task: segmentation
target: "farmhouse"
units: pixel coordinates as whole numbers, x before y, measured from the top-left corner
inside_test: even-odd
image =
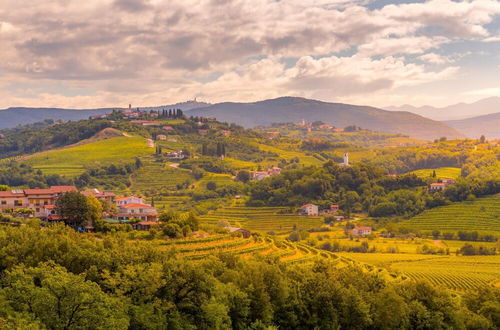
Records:
[[[155,208],[149,204],[139,203],[131,203],[119,206],[118,207],[118,211],[114,218],[117,220],[125,220],[140,219],[144,221],[157,221],[158,214]]]
[[[338,212],[339,210],[339,205],[335,204],[331,204],[329,208],[322,211],[323,214],[334,214]]]
[[[166,131],[174,131],[174,128],[171,126],[163,126],[162,129]]]
[[[156,136],[156,139],[159,140],[166,140],[167,138],[167,136],[163,134],[160,134]]]
[[[231,132],[230,130],[222,130],[221,133],[222,135],[228,137],[226,136],[230,136]]]
[[[207,135],[208,134],[208,130],[206,129],[198,129],[198,133],[203,136]]]
[[[319,214],[319,210],[318,206],[314,204],[309,203],[304,205],[300,208],[299,214],[300,213],[309,216],[318,216]]]
[[[245,238],[249,238],[251,236],[251,232],[245,229],[240,228],[236,227],[225,227],[229,232],[234,233],[241,233],[244,239]]]
[[[352,232],[354,236],[366,236],[371,234],[372,233],[372,229],[371,227],[363,226],[357,226],[359,227],[355,227]]]
[[[174,160],[179,160],[187,158],[186,154],[181,150],[180,151],[174,152],[169,152],[166,154],[167,158]]]
[[[51,214],[53,209],[52,207],[55,203],[58,197],[63,194],[70,191],[77,191],[76,187],[72,186],[52,186],[49,188],[40,189],[40,188],[20,190],[0,191],[0,210],[11,209],[19,209],[21,208],[30,209],[34,211],[33,215],[37,217],[44,218]]]
[[[266,178],[270,176],[277,175],[281,173],[281,168],[277,167],[273,167],[263,171],[250,171],[250,179],[252,180],[256,180],[258,181]]]
[[[126,197],[117,198],[116,201],[116,205],[119,206],[123,206],[129,204],[144,204],[144,200],[142,197],[130,196],[128,196]]]

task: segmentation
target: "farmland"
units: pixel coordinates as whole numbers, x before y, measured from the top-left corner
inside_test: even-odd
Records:
[[[55,150],[34,155],[27,160],[27,163],[47,174],[59,174],[69,176],[75,176],[83,173],[85,168],[95,165],[101,165],[131,162],[137,157],[144,156],[152,153],[154,149],[148,146],[144,137],[130,137],[122,136],[82,145],[66,149]]]
[[[434,170],[436,173],[436,178],[444,178],[457,179],[461,174],[461,170],[460,168],[452,167],[440,167],[442,168],[430,169],[422,169],[411,172],[413,174],[414,174],[420,178],[425,179],[432,177]]]
[[[450,232],[463,231],[475,231],[492,233],[498,236],[500,233],[500,194],[490,197],[479,198],[472,201],[468,201],[457,203],[428,210],[410,219],[405,225],[410,228],[425,230],[439,230],[443,232],[450,231]]]
[[[496,256],[429,256],[418,254],[382,254],[340,253],[341,256],[369,264],[385,267],[390,271],[399,272],[413,279],[423,279],[428,281],[434,285],[442,286],[459,291],[478,288],[484,286],[500,283],[500,257]]]
[[[287,232],[295,229],[308,229],[318,227],[322,225],[323,221],[323,217],[311,217],[294,214],[290,214],[286,208],[278,207],[254,207],[234,206],[219,209],[201,217],[202,222],[216,224],[221,221],[226,221],[233,225],[238,225],[250,230],[262,232],[268,232],[272,231],[279,232]]]

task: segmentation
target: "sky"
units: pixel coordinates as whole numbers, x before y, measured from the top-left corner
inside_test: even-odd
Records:
[[[471,102],[491,96],[500,96],[500,1],[490,0],[462,1],[439,0],[421,1],[267,0],[1,0],[0,5],[0,108],[20,106],[81,108],[164,105],[194,99],[211,103],[229,101],[248,102],[283,96],[299,96],[327,101],[378,106],[409,104],[443,106],[460,102]]]

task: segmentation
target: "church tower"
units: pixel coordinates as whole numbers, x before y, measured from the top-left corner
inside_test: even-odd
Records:
[[[344,154],[344,159],[343,166],[349,166],[349,157],[347,152],[345,153]]]

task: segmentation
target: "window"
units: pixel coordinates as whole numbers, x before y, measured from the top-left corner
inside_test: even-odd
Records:
[[[4,200],[2,200],[1,203],[2,205],[6,205],[8,203]]]

